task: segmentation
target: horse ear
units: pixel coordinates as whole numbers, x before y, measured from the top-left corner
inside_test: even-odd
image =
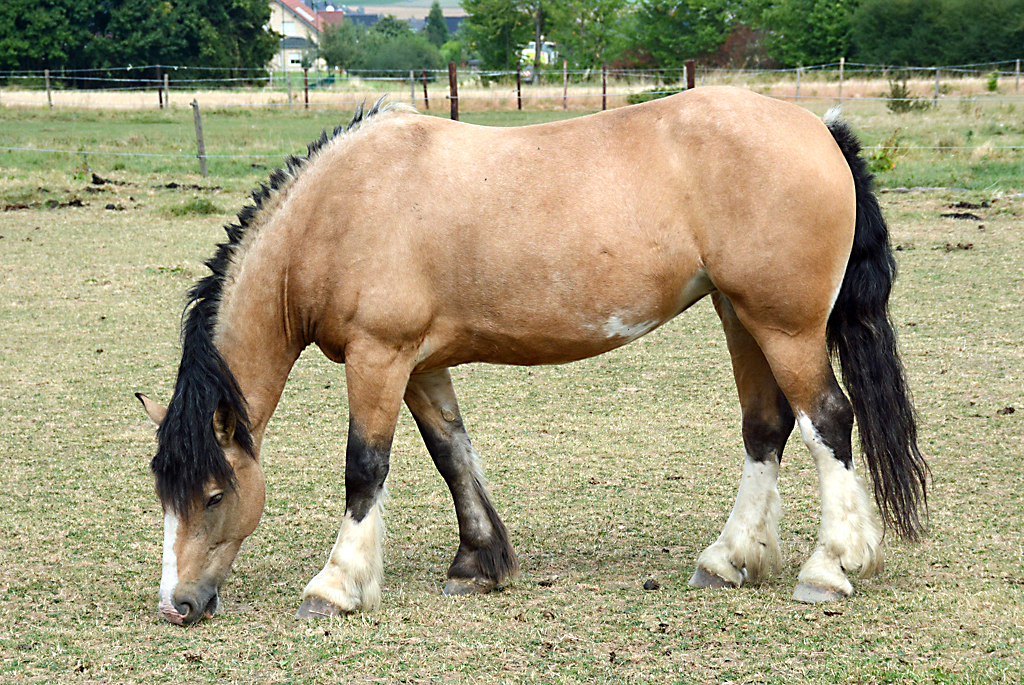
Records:
[[[222,407],[215,412],[213,423],[215,434],[219,445],[223,448],[227,447],[233,439],[237,423],[235,414],[230,408]]]
[[[135,393],[135,395],[140,401],[148,417],[159,427],[167,414],[167,407],[156,402],[141,393]]]

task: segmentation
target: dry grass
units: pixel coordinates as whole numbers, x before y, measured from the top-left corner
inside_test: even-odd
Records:
[[[379,613],[308,625],[292,619],[303,583],[319,569],[340,521],[346,408],[342,370],[311,349],[296,366],[263,448],[270,493],[262,524],[243,550],[223,591],[224,614],[187,630],[171,626],[155,614],[161,547],[160,513],[147,467],[154,435],[131,392],[169,397],[177,362],[176,325],[185,288],[200,275],[227,216],[170,216],[166,207],[181,204],[182,190],[153,189],[152,177],[121,172],[127,183],[91,196],[70,169],[4,181],[4,188],[60,183],[87,206],[0,213],[0,447],[0,682],[475,682],[1016,683],[1024,676],[1024,551],[1022,465],[1024,248],[1022,199],[1003,195],[987,208],[949,209],[954,202],[992,200],[993,194],[936,192],[884,193],[902,271],[893,309],[921,419],[922,444],[934,469],[930,537],[916,546],[889,542],[886,571],[877,579],[856,582],[856,596],[832,606],[807,607],[789,600],[799,564],[815,543],[817,492],[813,464],[794,437],[782,468],[784,572],[763,586],[728,592],[694,591],[685,586],[699,550],[714,540],[731,506],[742,459],[736,401],[725,346],[710,304],[705,302],[661,330],[617,352],[576,365],[530,369],[471,366],[454,371],[465,415],[522,562],[523,575],[503,591],[482,597],[443,599],[438,591],[458,538],[451,503],[407,414],[401,418],[392,459],[384,605]],[[242,205],[245,188],[235,179],[216,179],[223,191],[201,191],[230,212]],[[976,213],[980,222],[939,218],[950,211]],[[180,183],[208,186],[214,182],[183,174]],[[662,584],[654,593],[641,588],[651,576]],[[102,209],[111,200],[125,211]]]

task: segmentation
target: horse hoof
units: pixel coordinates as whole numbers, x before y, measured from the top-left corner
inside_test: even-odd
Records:
[[[725,589],[738,587],[735,584],[709,571],[698,565],[692,577],[688,583],[689,586],[697,588]]]
[[[485,594],[494,589],[496,583],[490,580],[477,578],[468,579],[462,578],[450,578],[441,592],[446,596],[454,596],[478,594]]]
[[[793,594],[793,599],[799,602],[806,603],[816,603],[833,602],[845,599],[847,595],[839,591],[831,589],[824,588],[804,582],[799,582]]]
[[[295,614],[296,618],[310,620],[328,618],[333,616],[344,615],[346,612],[324,599],[316,596],[308,596],[304,600],[301,606]]]

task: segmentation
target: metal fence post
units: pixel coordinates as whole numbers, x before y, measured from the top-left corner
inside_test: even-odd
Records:
[[[49,107],[52,108],[53,106],[51,92],[50,77],[50,73],[49,69],[45,69],[44,73],[46,94]]]

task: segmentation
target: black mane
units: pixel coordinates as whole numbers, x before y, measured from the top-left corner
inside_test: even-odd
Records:
[[[197,282],[189,291],[181,326],[182,355],[174,392],[165,417],[157,431],[158,448],[151,464],[160,501],[180,516],[185,517],[203,501],[205,485],[211,478],[224,488],[235,487],[235,474],[218,442],[214,429],[214,417],[217,411],[231,412],[235,419],[234,441],[251,457],[255,455],[246,401],[234,376],[213,341],[224,285],[234,256],[255,219],[274,193],[285,188],[328,143],[382,110],[382,98],[367,110],[360,104],[349,124],[337,126],[330,135],[324,130],[318,139],[308,145],[306,156],[287,156],[284,169],[277,169],[270,174],[269,185],[263,184],[251,193],[254,204],[245,206],[237,215],[238,222],[224,226],[229,241],[218,245],[216,254],[205,263],[212,273]]]

